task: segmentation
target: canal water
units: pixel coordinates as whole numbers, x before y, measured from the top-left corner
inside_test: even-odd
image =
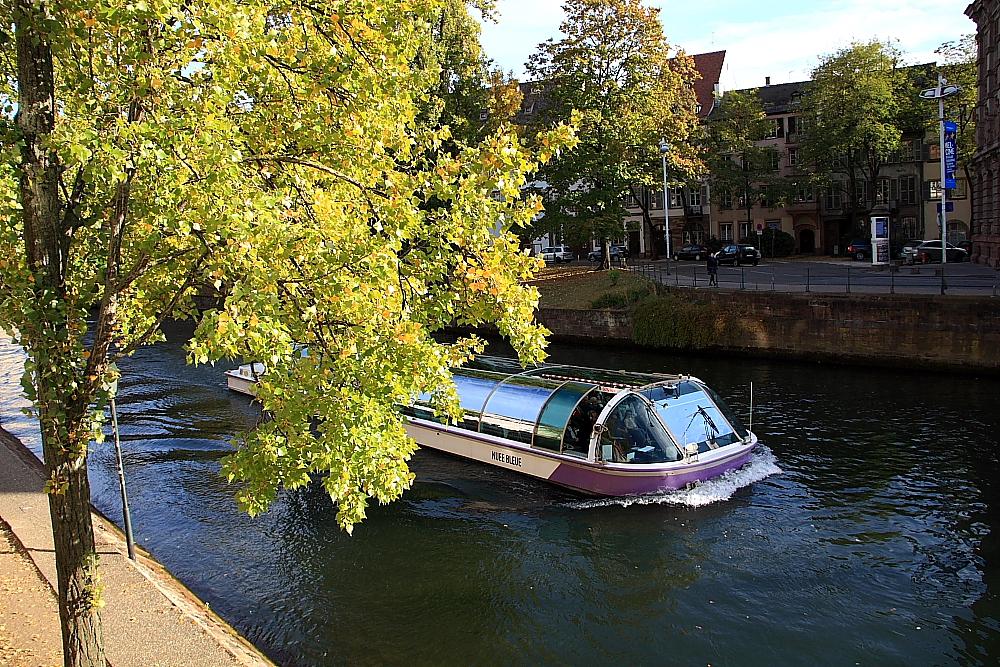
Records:
[[[330,499],[317,488],[282,494],[270,512],[253,520],[238,511],[218,470],[232,433],[251,426],[258,415],[247,398],[227,391],[221,367],[186,366],[182,343],[190,328],[173,324],[166,343],[142,350],[125,363],[119,407],[136,539],[183,582],[281,666],[663,665],[704,667],[997,665],[1000,659],[1000,380],[978,377],[891,370],[552,345],[551,361],[609,368],[695,374],[717,389],[739,413],[749,412],[749,383],[754,383],[754,427],[764,446],[747,470],[691,491],[631,500],[588,500],[533,479],[430,451],[419,451],[411,463],[418,481],[401,501],[373,508],[351,537],[338,529]],[[0,344],[0,420],[38,453],[37,430],[18,410],[19,351]],[[111,441],[94,449],[90,467],[96,506],[117,521],[121,516]]]

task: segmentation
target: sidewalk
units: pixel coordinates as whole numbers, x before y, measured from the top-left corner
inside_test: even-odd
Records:
[[[113,667],[274,667],[269,661],[146,553],[138,549],[137,564],[128,560],[124,538],[116,526],[95,513],[93,518],[106,606],[100,611],[107,658]],[[53,591],[56,585],[55,563],[47,499],[42,492],[44,476],[38,459],[13,436],[0,428],[0,616],[0,667],[62,665],[58,611]]]

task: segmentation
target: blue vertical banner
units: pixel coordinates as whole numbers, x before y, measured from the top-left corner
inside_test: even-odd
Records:
[[[957,128],[957,124],[953,122],[944,122],[944,162],[945,166],[944,183],[944,187],[948,189],[953,189],[957,188],[957,184],[955,175],[957,168],[957,145],[956,140]]]

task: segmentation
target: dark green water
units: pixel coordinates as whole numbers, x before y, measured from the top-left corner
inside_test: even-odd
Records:
[[[734,666],[817,665],[1000,665],[1000,380],[976,377],[552,346],[554,361],[619,369],[693,373],[709,383],[745,415],[750,381],[755,389],[754,429],[766,447],[742,476],[688,492],[630,503],[587,501],[544,483],[430,451],[419,452],[411,464],[419,480],[402,501],[373,509],[351,537],[338,530],[330,500],[315,488],[282,496],[270,513],[253,520],[239,513],[217,472],[228,435],[253,423],[256,414],[246,398],[227,392],[221,368],[185,366],[179,329],[167,343],[142,351],[126,364],[120,406],[136,537],[172,572],[277,662],[285,666],[649,665]],[[110,442],[93,451],[91,465],[95,502],[110,517],[121,517]],[[0,352],[4,424],[37,450],[37,438],[16,411],[16,353]]]

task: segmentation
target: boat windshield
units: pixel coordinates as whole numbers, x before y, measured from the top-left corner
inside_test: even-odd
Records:
[[[639,396],[633,394],[620,401],[606,420],[600,438],[602,460],[609,462],[643,464],[668,462],[681,460],[682,455],[654,411],[653,407]]]
[[[662,393],[651,397],[658,413],[670,431],[677,439],[679,445],[683,448],[690,444],[697,444],[699,454],[742,440],[742,436],[735,429],[703,386],[693,381],[683,381],[668,387]],[[727,406],[725,412],[731,412]]]

